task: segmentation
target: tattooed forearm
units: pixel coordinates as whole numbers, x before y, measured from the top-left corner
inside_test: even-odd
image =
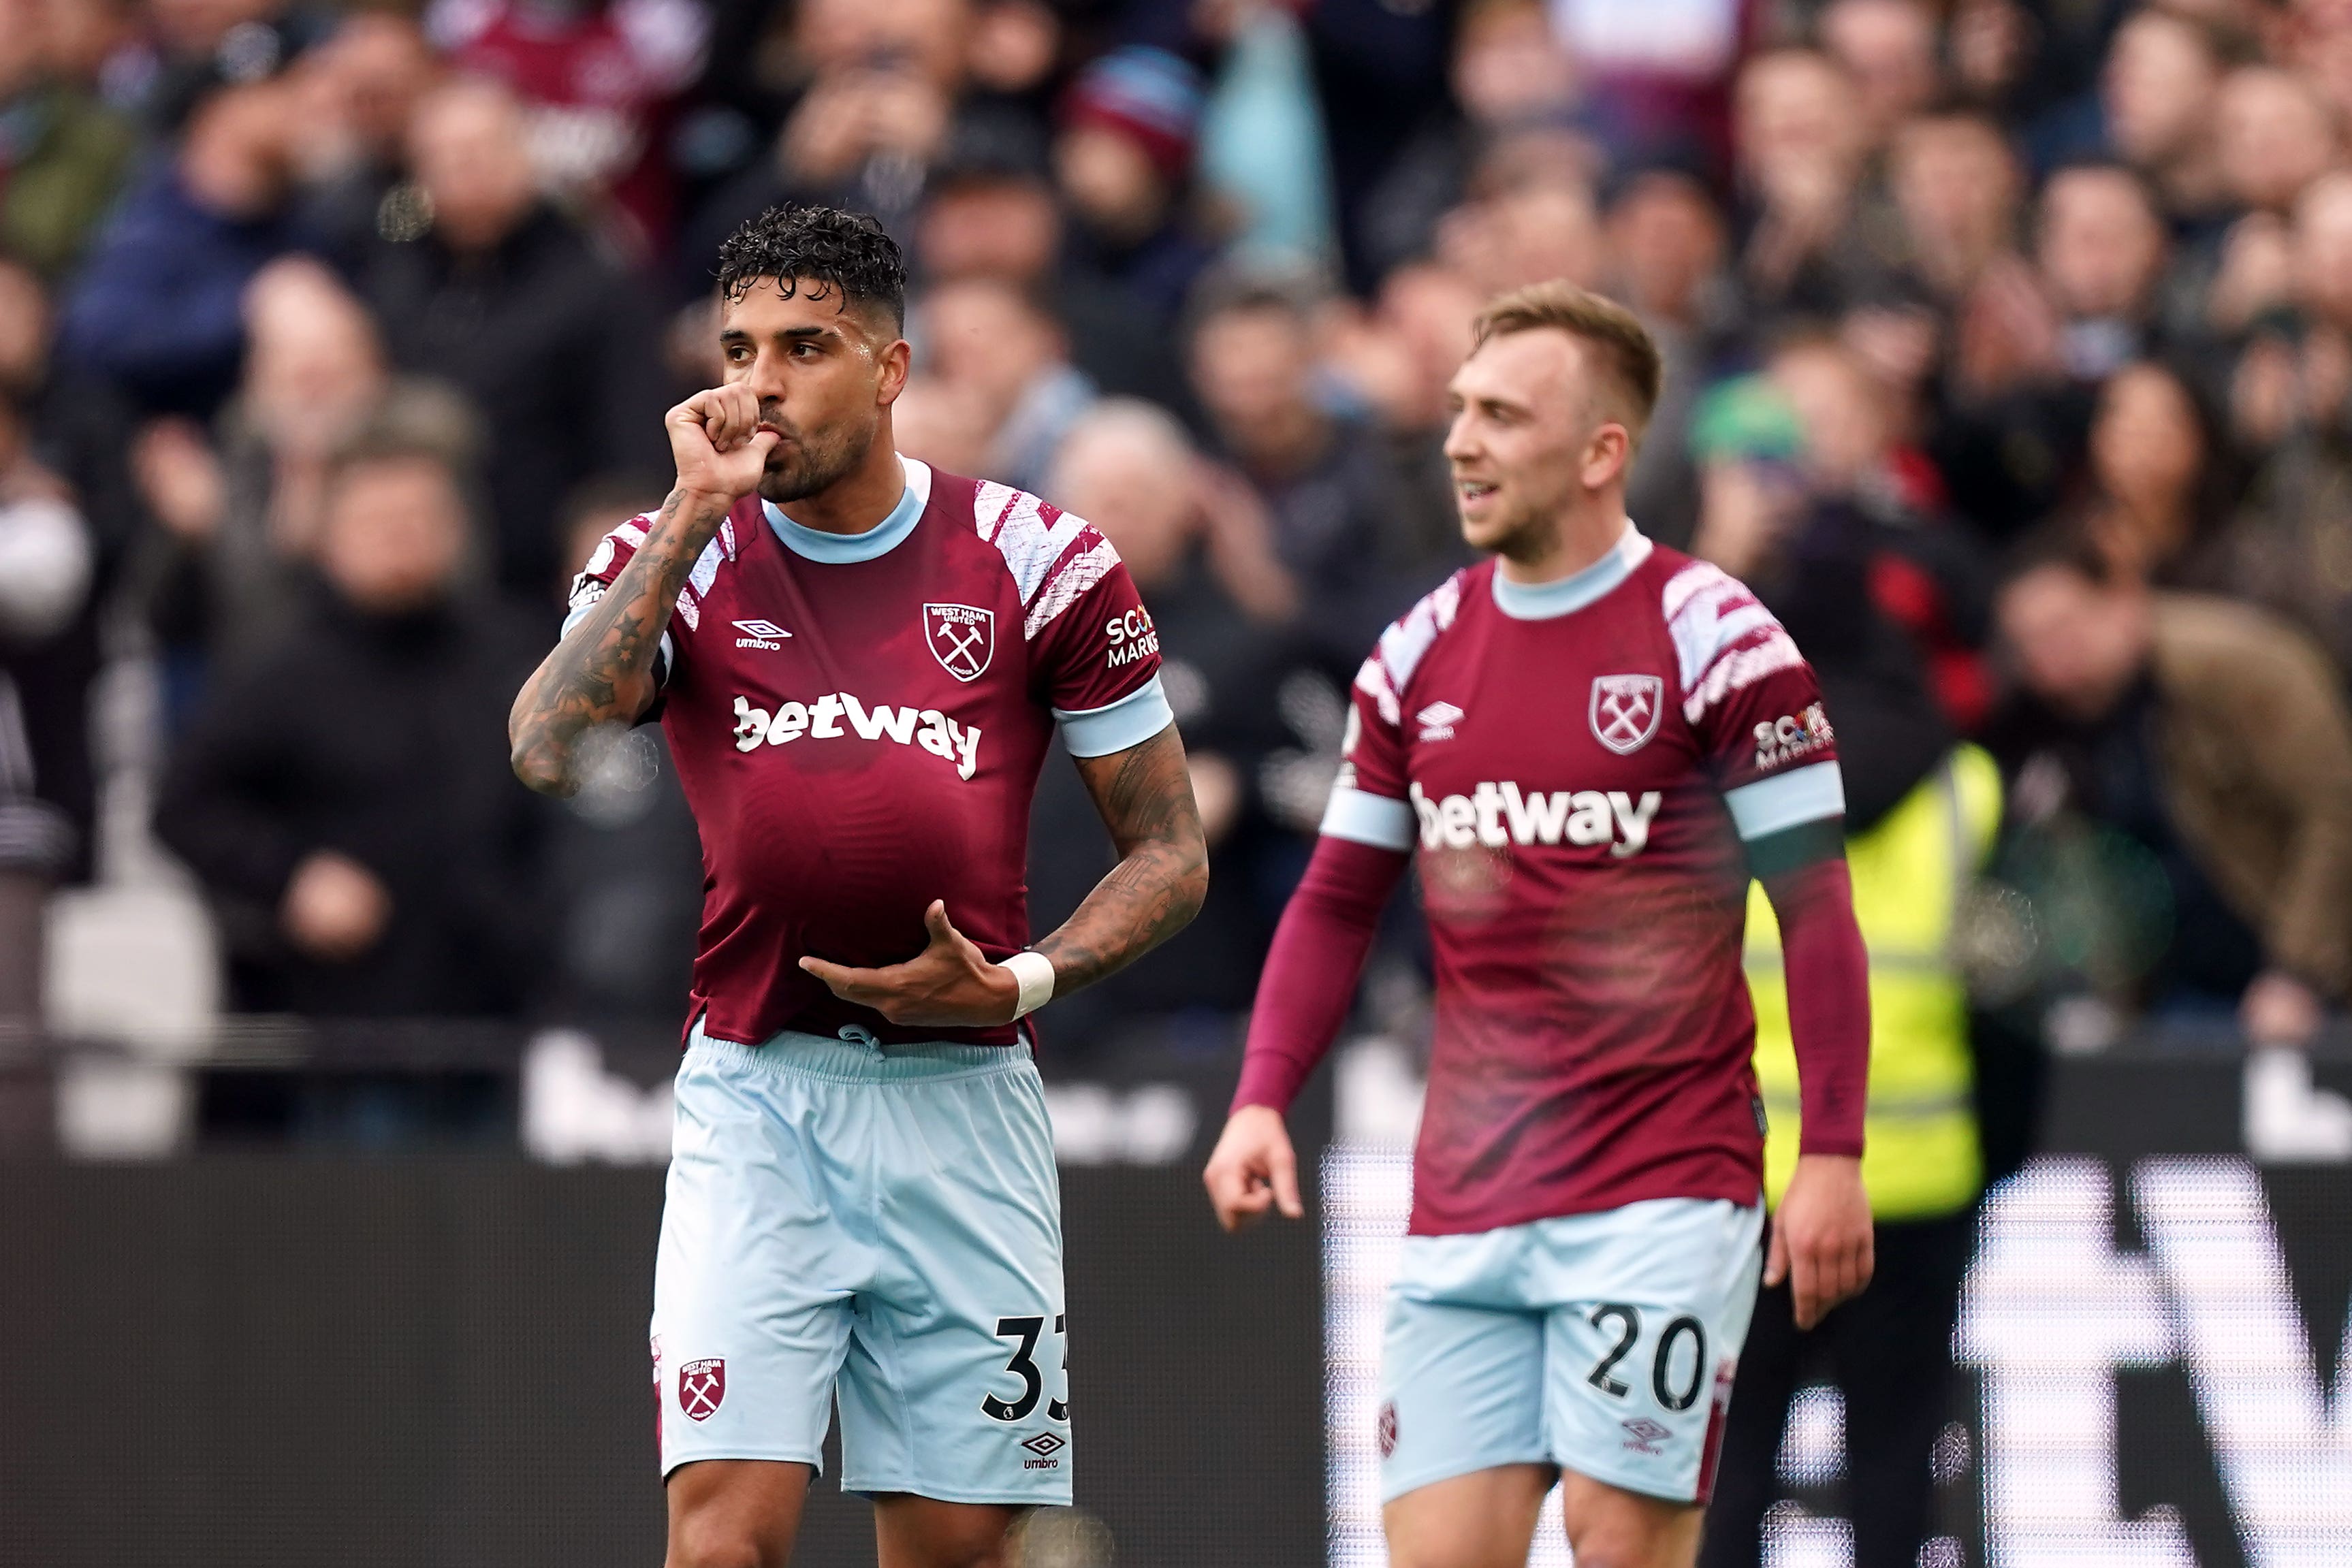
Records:
[[[1173,726],[1125,752],[1077,761],[1077,766],[1122,858],[1063,925],[1035,945],[1055,965],[1057,994],[1066,994],[1120,969],[1186,925],[1200,909],[1208,883],[1206,846],[1180,737]]]
[[[581,737],[598,725],[633,723],[654,699],[654,661],[681,587],[724,515],[724,503],[674,489],[642,545],[611,587],[527,681],[509,715],[513,770],[529,787],[546,794],[569,795],[578,789],[574,755]]]

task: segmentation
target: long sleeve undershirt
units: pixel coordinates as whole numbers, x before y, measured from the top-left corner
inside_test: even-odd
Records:
[[[1863,1153],[1870,1037],[1867,955],[1853,911],[1850,868],[1841,853],[1761,880],[1780,926],[1792,1039],[1799,1069],[1801,1122],[1800,1153],[1859,1156]]]
[[[1408,864],[1408,854],[1326,834],[1319,838],[1306,873],[1285,911],[1269,950],[1251,1017],[1243,1071],[1233,1107],[1259,1103],[1285,1113],[1346,1022],[1382,909]]]

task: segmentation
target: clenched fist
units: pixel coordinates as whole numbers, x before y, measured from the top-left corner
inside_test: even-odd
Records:
[[[759,398],[745,386],[729,385],[700,392],[670,410],[665,419],[680,490],[728,504],[757,489],[770,455],[782,438],[777,431],[761,425]]]

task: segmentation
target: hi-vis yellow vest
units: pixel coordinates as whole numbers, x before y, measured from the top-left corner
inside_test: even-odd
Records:
[[[1957,913],[1993,842],[2002,806],[1999,770],[1984,751],[1963,744],[1880,822],[1846,844],[1858,922],[1868,951],[1871,1030],[1864,1177],[1874,1216],[1886,1220],[1922,1219],[1957,1213],[1977,1197],[1982,1185],[1981,1156],[1971,1098],[1973,1074],[1964,983],[1951,955]],[[1745,962],[1757,1017],[1755,1067],[1769,1119],[1765,1157],[1767,1196],[1776,1206],[1794,1168],[1800,1132],[1799,1084],[1777,922],[1759,884],[1750,884]]]

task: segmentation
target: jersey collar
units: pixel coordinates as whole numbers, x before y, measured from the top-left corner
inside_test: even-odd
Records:
[[[1507,617],[1526,621],[1548,620],[1566,615],[1595,602],[1627,579],[1648,557],[1654,547],[1629,520],[1616,544],[1595,563],[1562,580],[1533,585],[1511,581],[1497,569],[1491,577],[1494,602]]]
[[[772,529],[785,547],[805,559],[823,564],[845,564],[876,559],[901,543],[913,530],[928,501],[931,484],[931,471],[926,464],[899,455],[908,486],[896,507],[876,527],[857,535],[839,535],[808,528],[789,518],[775,504],[762,500],[761,508]]]

